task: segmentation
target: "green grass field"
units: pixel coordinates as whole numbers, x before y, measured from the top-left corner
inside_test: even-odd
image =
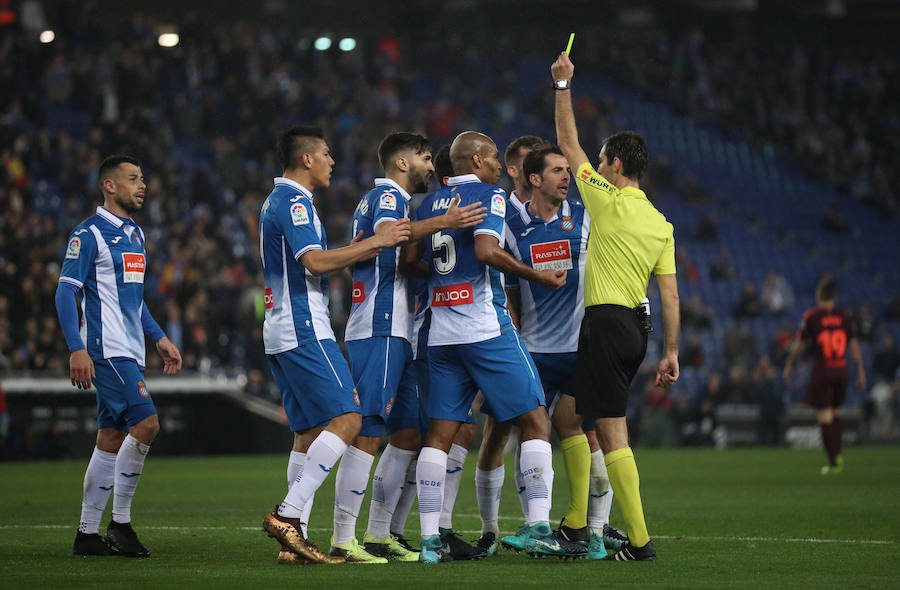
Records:
[[[184,587],[426,588],[430,586],[594,588],[598,587],[669,588],[884,588],[900,586],[900,448],[849,448],[845,453],[847,468],[841,476],[824,478],[818,475],[822,452],[781,450],[637,450],[646,518],[660,558],[655,563],[537,560],[504,551],[490,560],[432,565],[392,564],[385,566],[278,566],[274,560],[279,547],[258,528],[263,515],[283,497],[286,456],[244,456],[177,458],[149,457],[133,508],[134,525],[153,555],[147,560],[72,557],[70,553],[80,509],[81,482],[86,462],[0,464],[0,588],[83,587],[116,584],[135,588]],[[456,508],[454,527],[472,541],[480,527],[474,493],[474,461],[470,454]],[[312,539],[327,551],[333,498],[333,476],[317,494],[311,525]],[[501,509],[501,529],[512,532],[517,528],[519,507],[509,472]],[[561,517],[567,497],[561,456],[557,456],[554,519]],[[415,511],[408,522],[407,537],[417,537],[418,521]],[[361,538],[366,520],[367,496],[358,528]],[[623,524],[614,507],[613,525]]]

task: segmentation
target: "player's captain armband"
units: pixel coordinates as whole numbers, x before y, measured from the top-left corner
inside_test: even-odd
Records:
[[[309,224],[310,220],[309,212],[307,208],[303,203],[298,202],[291,205],[290,209],[291,219],[294,226]]]
[[[139,253],[122,253],[123,261],[123,282],[128,283],[144,283],[145,259],[143,254]]]
[[[387,210],[396,211],[397,207],[397,201],[396,196],[390,193],[385,193],[381,195],[379,202],[379,208],[383,210]]]
[[[606,179],[592,168],[589,162],[583,162],[579,168],[575,177],[579,181],[586,183],[601,190],[608,192],[613,192],[616,190],[614,186],[609,183]]]
[[[67,247],[65,257],[67,259],[78,259],[80,255],[82,243],[81,238],[75,236],[70,239]]]
[[[490,210],[492,214],[500,216],[505,218],[506,210],[506,200],[502,193],[494,193],[491,198],[491,206]]]

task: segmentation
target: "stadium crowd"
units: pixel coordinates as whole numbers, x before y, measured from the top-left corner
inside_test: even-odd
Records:
[[[317,202],[335,246],[347,243],[351,213],[379,171],[374,147],[388,133],[402,127],[424,130],[437,148],[463,128],[490,128],[500,140],[522,133],[550,133],[548,92],[523,92],[513,72],[493,69],[516,56],[515,32],[499,35],[496,53],[486,61],[458,36],[410,49],[406,39],[384,37],[362,52],[316,52],[287,25],[271,27],[239,22],[214,24],[190,17],[181,25],[182,45],[169,51],[156,45],[156,22],[141,15],[117,30],[104,29],[89,9],[74,12],[59,35],[65,44],[39,46],[23,33],[7,34],[0,45],[0,368],[7,373],[66,373],[67,352],[59,333],[53,300],[68,231],[99,204],[96,169],[103,155],[124,151],[140,157],[148,182],[148,202],[140,216],[151,245],[146,300],[166,332],[183,353],[185,367],[201,372],[244,371],[252,392],[278,399],[270,384],[261,342],[262,284],[258,269],[257,218],[272,178],[281,173],[272,148],[278,129],[305,121],[323,127],[337,162],[334,181]],[[808,167],[890,215],[899,207],[900,171],[888,159],[898,151],[900,117],[895,60],[884,53],[819,46],[800,36],[771,45],[760,32],[740,21],[733,28],[711,35],[698,29],[678,37],[661,27],[624,45],[613,40],[606,45],[629,85],[644,90],[664,88],[667,98],[693,116],[746,125],[736,132],[790,149]],[[787,324],[776,342],[758,342],[736,322],[721,358],[707,358],[699,344],[714,321],[698,298],[684,302],[684,366],[703,367],[708,379],[702,391],[665,392],[653,386],[650,370],[656,359],[649,354],[636,415],[645,441],[710,443],[715,405],[725,401],[758,402],[775,417],[784,412],[785,392],[777,377],[797,315],[789,279],[774,274],[762,285],[743,285],[724,248],[709,277],[699,275],[688,251],[679,251],[679,270],[690,281],[724,279],[745,291],[735,315],[743,319],[769,313]],[[579,124],[599,138],[628,125],[613,101],[581,95],[577,102]],[[651,184],[676,186],[687,201],[703,190],[694,179],[658,158],[651,170]],[[888,391],[876,402],[894,413],[898,391],[896,351],[884,341],[880,373]],[[348,277],[335,272],[331,284],[331,315],[339,338],[350,307]],[[440,73],[433,68],[444,51],[456,51],[464,67]],[[717,221],[712,214],[701,224],[704,235],[715,241]],[[106,37],[100,44],[79,33],[89,29]],[[149,370],[159,370],[157,356],[148,355]],[[877,342],[881,333],[873,326],[867,338]],[[860,308],[858,322],[874,314]]]

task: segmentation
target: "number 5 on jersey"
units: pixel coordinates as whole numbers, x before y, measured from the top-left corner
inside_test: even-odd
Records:
[[[433,262],[436,272],[441,275],[446,275],[451,273],[456,265],[456,247],[455,242],[452,236],[439,232],[432,235],[432,249],[434,253]]]

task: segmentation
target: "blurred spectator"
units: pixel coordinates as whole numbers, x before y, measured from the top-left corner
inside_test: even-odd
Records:
[[[708,330],[712,325],[712,321],[711,312],[703,306],[702,302],[698,296],[693,296],[684,301],[681,306],[681,314],[682,328],[685,330]]]
[[[649,447],[665,447],[674,446],[679,442],[678,431],[672,409],[672,402],[667,390],[656,386],[652,379],[648,379],[645,384],[644,391],[644,402],[641,406],[638,419],[641,445]]]
[[[736,271],[731,256],[730,250],[724,247],[720,249],[718,257],[711,263],[710,270],[710,275],[712,279],[717,280],[730,281],[736,277]]]
[[[881,381],[881,382],[890,383],[898,378],[897,371],[900,366],[900,354],[897,350],[893,335],[887,332],[883,335],[881,346],[874,355],[872,363],[872,370],[876,382]]]
[[[763,308],[763,303],[758,294],[754,283],[750,282],[745,282],[742,289],[741,297],[734,309],[734,316],[739,319],[746,319],[758,317],[762,314]]]
[[[775,445],[781,443],[781,437],[782,423],[785,409],[782,391],[776,379],[776,373],[768,356],[762,356],[753,370],[752,379],[752,400],[760,406],[760,416],[758,442],[762,445]]]
[[[727,378],[722,388],[725,402],[735,404],[749,403],[752,399],[753,385],[749,374],[746,367],[743,363],[736,363],[730,367]]]
[[[702,367],[705,361],[702,346],[701,336],[697,333],[693,332],[688,340],[681,357],[681,362],[682,366],[688,366],[698,368]]]
[[[864,302],[853,315],[855,320],[857,337],[863,342],[872,342],[878,329],[878,322],[869,302]]]
[[[836,205],[832,203],[826,210],[823,216],[823,226],[825,230],[834,233],[848,233],[850,229],[843,211]]]
[[[711,446],[715,444],[715,434],[718,427],[715,415],[715,402],[709,397],[703,397],[696,409],[690,411],[682,420],[681,433],[681,440],[682,444],[694,446]]]
[[[706,213],[701,218],[698,223],[696,231],[696,238],[701,241],[708,241],[713,242],[718,240],[719,236],[718,223],[713,213]]]
[[[784,314],[788,312],[793,308],[794,302],[794,293],[788,281],[782,276],[770,271],[765,277],[761,297],[764,304],[768,312],[776,316]]]
[[[718,372],[714,371],[709,374],[706,384],[700,394],[701,399],[709,400],[714,405],[724,402],[724,393],[722,389],[722,375]]]
[[[783,367],[786,360],[789,354],[791,346],[796,330],[788,325],[782,325],[776,334],[774,343],[772,347],[771,354],[772,361],[778,368]]]

